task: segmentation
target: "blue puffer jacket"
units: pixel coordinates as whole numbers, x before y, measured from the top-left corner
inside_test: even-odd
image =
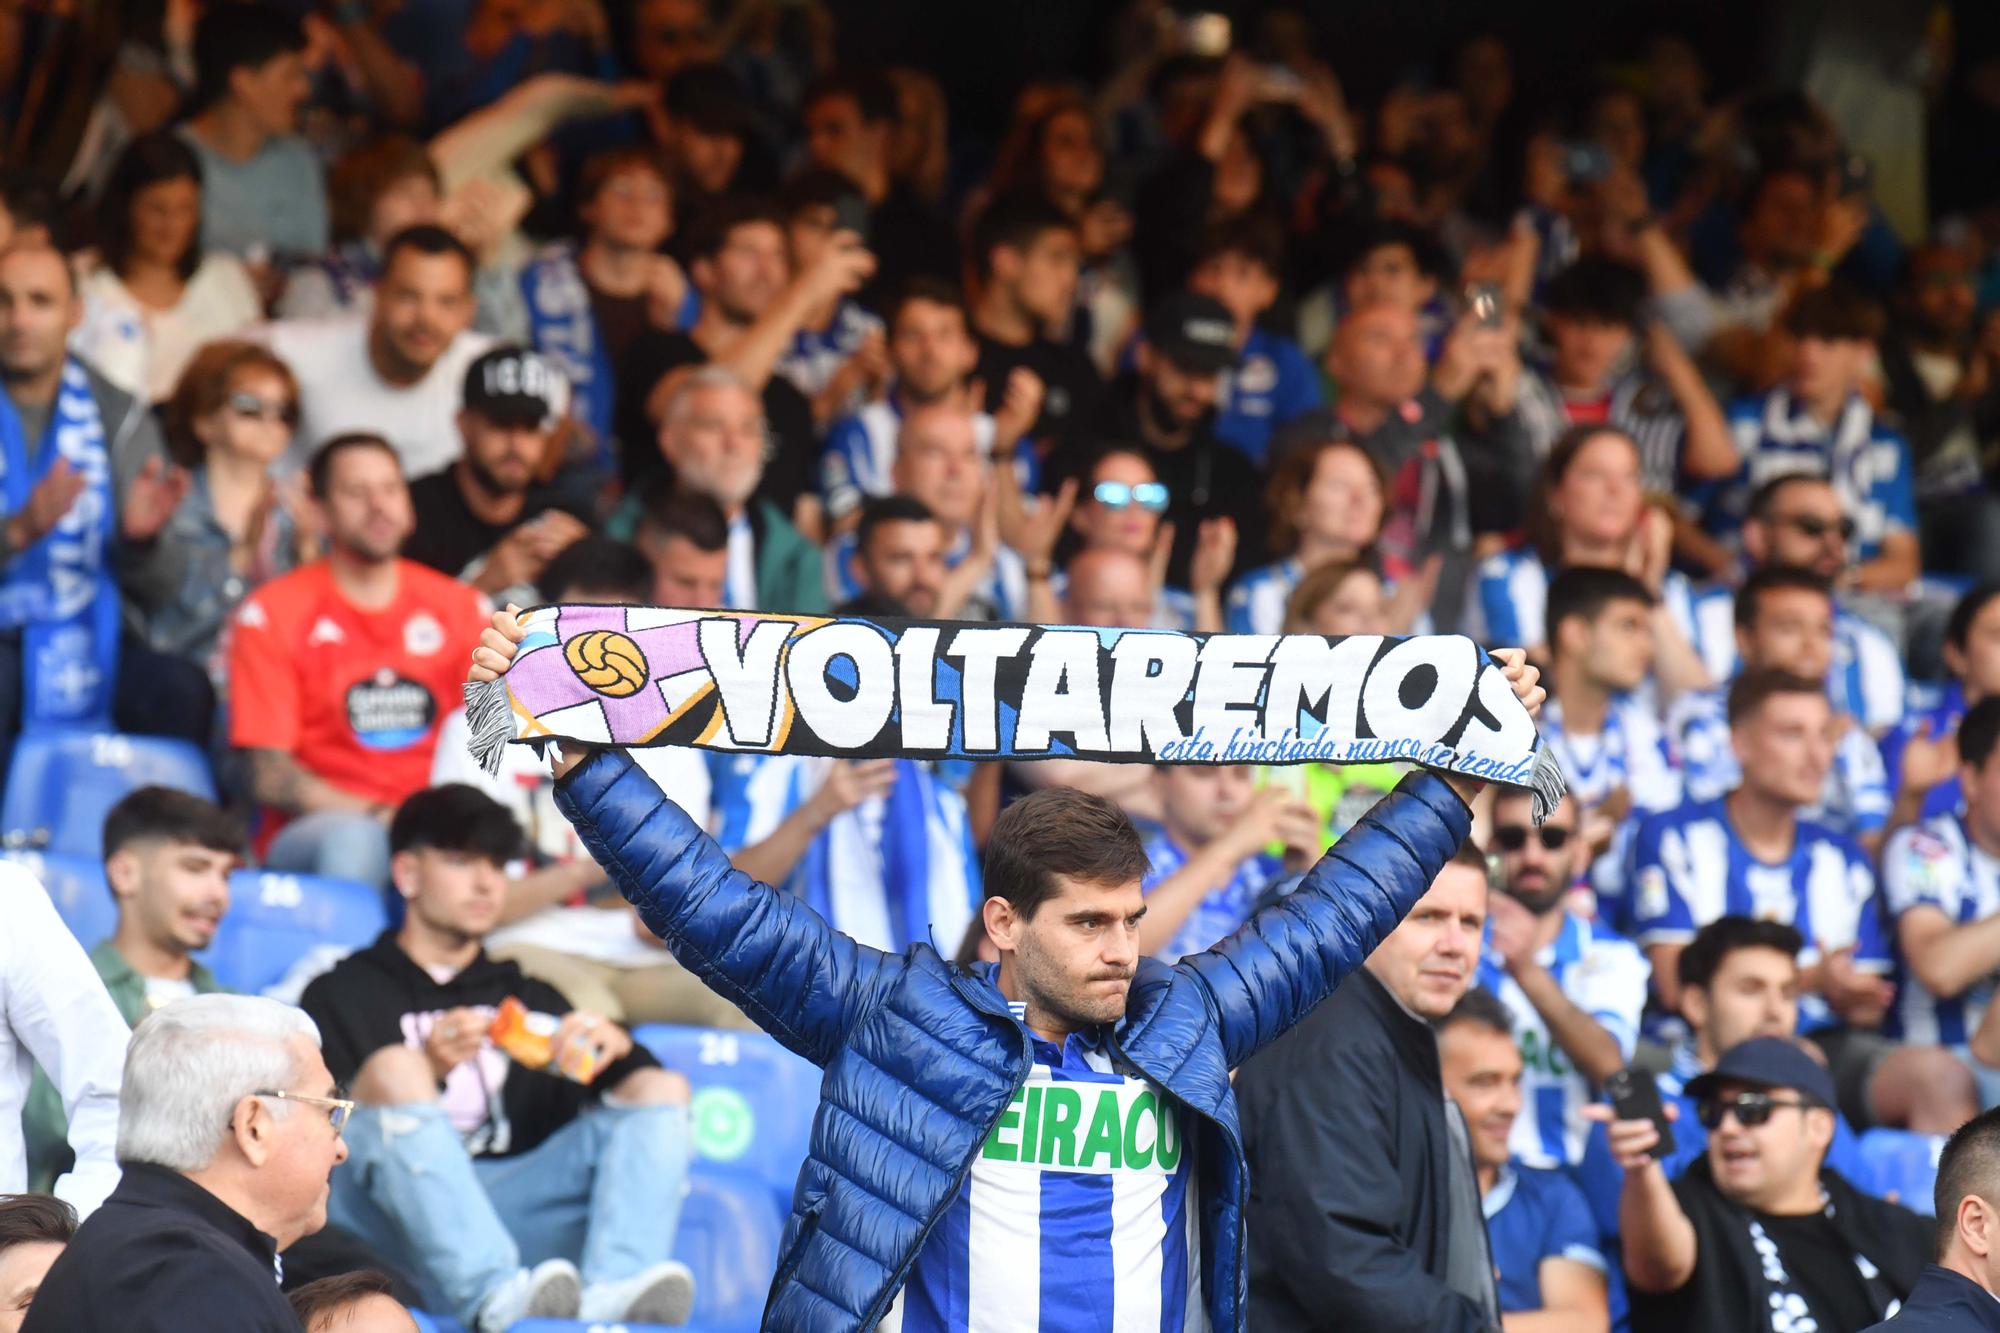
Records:
[[[932,1227],[956,1195],[980,1146],[1030,1070],[1028,1030],[1011,1015],[990,969],[960,970],[923,944],[897,956],[866,948],[835,931],[798,899],[749,880],[621,751],[596,753],[557,784],[557,803],[627,898],[684,964],[788,1047],[825,1069],[822,1091],[763,1325],[788,1333],[872,1330],[888,1309]],[[1471,819],[1462,801],[1436,776],[1409,776],[1326,855],[1291,896],[1260,913],[1229,939],[1174,966],[1142,959],[1129,996],[1127,1015],[1110,1036],[1113,1053],[1195,1113],[1199,1130],[1203,1286],[1213,1329],[1240,1330],[1246,1309],[1243,1208],[1249,1187],[1228,1071],[1304,1017],[1394,928],[1467,834]]]

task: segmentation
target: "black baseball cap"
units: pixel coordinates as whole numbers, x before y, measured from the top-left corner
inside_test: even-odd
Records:
[[[1738,1084],[1761,1089],[1791,1089],[1804,1094],[1822,1106],[1831,1108],[1837,1103],[1833,1081],[1827,1070],[1790,1039],[1772,1036],[1748,1038],[1724,1053],[1712,1070],[1686,1083],[1684,1091],[1698,1102],[1712,1096],[1722,1084]]]
[[[567,409],[569,385],[563,373],[548,357],[518,346],[500,346],[481,355],[468,366],[463,385],[463,407],[497,425],[552,427]]]
[[[1213,298],[1182,290],[1159,301],[1146,317],[1144,328],[1146,343],[1186,371],[1196,374],[1212,374],[1233,368],[1238,362],[1234,322],[1227,308]]]

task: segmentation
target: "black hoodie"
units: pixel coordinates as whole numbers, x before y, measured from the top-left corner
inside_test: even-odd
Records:
[[[574,1007],[554,987],[525,975],[515,963],[495,960],[481,950],[466,968],[440,983],[402,951],[393,931],[385,931],[372,945],[351,955],[306,988],[300,1004],[320,1028],[323,1056],[336,1081],[348,1084],[369,1056],[392,1044],[419,1047],[441,1012],[460,1007],[496,1007],[509,996],[516,997],[531,1011],[562,1016]],[[613,1087],[634,1070],[657,1066],[657,1060],[642,1046],[600,1071],[591,1085],[582,1085],[555,1074],[525,1068],[506,1059],[489,1041],[478,1056],[451,1072],[446,1087],[448,1110],[454,1088],[465,1082],[482,1089],[486,1108],[485,1121],[465,1134],[467,1151],[476,1156],[504,1156],[530,1151],[598,1100],[599,1090]]]

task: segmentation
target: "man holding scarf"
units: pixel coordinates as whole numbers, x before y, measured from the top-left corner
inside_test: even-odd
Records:
[[[0,252],[0,505],[7,515],[0,527],[0,768],[20,730],[40,726],[94,726],[209,741],[214,695],[200,667],[145,650],[134,640],[120,646],[121,604],[114,576],[117,543],[150,543],[171,515],[189,485],[186,472],[167,466],[155,427],[140,406],[66,352],[66,339],[81,317],[82,306],[66,258],[46,245],[15,245]]]

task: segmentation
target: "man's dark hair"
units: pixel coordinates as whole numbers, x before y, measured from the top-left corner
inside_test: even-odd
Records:
[[[408,797],[397,810],[390,827],[389,840],[392,853],[427,849],[481,856],[497,865],[513,859],[521,851],[522,835],[512,813],[481,790],[468,784],[456,783],[426,788]]]
[[[1966,1195],[1975,1195],[1994,1207],[2000,1207],[2000,1106],[1986,1110],[1954,1131],[1941,1150],[1933,1193],[1934,1213],[1937,1221],[1936,1256],[1941,1264],[1954,1236],[1959,1203]]]
[[[633,546],[593,532],[574,541],[549,560],[536,583],[543,601],[554,603],[571,601],[578,592],[614,593],[638,604],[650,600],[654,583],[652,567],[644,555]]]
[[[322,1278],[300,1286],[287,1295],[300,1327],[311,1333],[314,1320],[325,1318],[329,1330],[340,1327],[334,1320],[350,1307],[372,1296],[387,1296],[394,1299],[394,1282],[386,1274],[373,1270],[362,1269]]]
[[[808,167],[789,177],[780,187],[775,206],[787,222],[796,220],[808,210],[821,207],[836,208],[846,199],[860,197],[859,187],[845,174],[832,168]]]
[[[1549,279],[1542,302],[1545,312],[1585,323],[1634,327],[1638,324],[1648,294],[1644,274],[1629,264],[1602,256],[1588,255],[1575,261]]]
[[[216,4],[207,7],[198,23],[193,46],[196,80],[192,108],[202,111],[227,94],[231,75],[239,68],[259,68],[282,54],[306,52],[310,43],[299,19],[279,6],[263,4]]]
[[[1826,477],[1808,472],[1795,472],[1778,476],[1764,483],[1752,492],[1747,511],[1747,518],[1763,521],[1768,520],[1776,504],[1778,496],[1789,486],[1804,483],[1831,486],[1831,481]]]
[[[1513,1014],[1499,998],[1482,986],[1474,986],[1456,1003],[1452,1009],[1437,1025],[1437,1031],[1441,1033],[1458,1023],[1472,1023],[1503,1036],[1512,1037],[1514,1033]]]
[[[991,253],[999,247],[1026,253],[1046,233],[1059,230],[1074,232],[1077,224],[1068,214],[1039,194],[1019,193],[995,199],[982,211],[971,229],[970,244],[973,266],[982,282],[992,276]]]
[[[1814,571],[1794,566],[1768,565],[1753,571],[1745,580],[1734,598],[1734,625],[1741,629],[1752,629],[1756,623],[1762,600],[1768,593],[1796,590],[1812,592],[1832,600],[1832,585],[1828,579]]]
[[[17,1245],[40,1243],[67,1245],[74,1235],[79,1221],[74,1210],[67,1202],[47,1194],[20,1193],[0,1195],[0,1254]]]
[[[2000,596],[2000,582],[1986,582],[1978,585],[1963,595],[1955,604],[1947,622],[1945,634],[1945,642],[1962,653],[1968,649],[1973,625],[1988,605]]]
[[[333,464],[342,453],[357,449],[378,449],[388,454],[401,468],[401,461],[393,446],[382,436],[365,432],[349,432],[328,439],[316,449],[308,461],[308,480],[312,496],[322,500],[326,498]]]
[[[1547,640],[1553,647],[1561,625],[1572,618],[1594,623],[1613,603],[1634,602],[1650,608],[1656,604],[1656,597],[1643,582],[1623,570],[1591,566],[1573,566],[1561,570],[1549,583],[1546,600],[1545,626]]]
[[[1132,820],[1114,803],[1072,788],[1059,786],[1041,789],[1017,800],[1002,811],[989,833],[982,859],[982,879],[986,896],[1004,898],[1022,918],[1031,918],[1042,903],[1058,892],[1057,876],[1108,886],[1142,881],[1151,867]]]
[[[1771,949],[1795,960],[1805,944],[1800,932],[1789,924],[1739,915],[1725,915],[1701,928],[1681,951],[1677,961],[1677,980],[1681,988],[1708,989],[1729,954],[1755,948]]]
[[[139,842],[164,842],[188,844],[219,852],[240,853],[244,843],[244,831],[237,819],[215,803],[187,791],[152,784],[135,790],[120,799],[107,813],[102,830],[102,856],[107,860],[120,850]]]
[[[882,71],[870,69],[837,70],[818,79],[808,86],[800,101],[801,113],[831,98],[844,97],[854,100],[864,122],[877,123],[894,120],[898,113],[898,103],[894,85]]]
[[[767,199],[746,195],[731,195],[718,200],[704,208],[689,231],[687,255],[689,262],[702,259],[713,260],[728,243],[731,234],[739,228],[755,224],[767,224],[784,231],[786,216]]]
[[[856,531],[856,550],[865,553],[869,548],[873,534],[882,525],[895,522],[936,522],[936,516],[926,504],[916,497],[902,494],[891,494],[870,499],[864,504]]]
[[[1874,342],[1882,335],[1884,318],[1881,308],[1859,290],[1835,279],[1821,287],[1810,289],[1796,297],[1783,314],[1782,327],[1793,336],[1834,340]]]
[[[1199,237],[1194,256],[1195,267],[1227,255],[1237,255],[1261,267],[1276,281],[1284,277],[1285,246],[1283,230],[1276,220],[1262,213],[1252,212],[1211,224]]]
[[[22,229],[39,226],[49,230],[52,244],[58,244],[60,239],[57,234],[62,215],[61,201],[57,189],[37,174],[21,169],[0,168],[0,206],[13,221],[17,236]]]
[[[1969,708],[1960,722],[1957,733],[1957,748],[1961,765],[1983,769],[2000,740],[2000,696],[1987,698]]]
[[[676,537],[686,540],[698,550],[710,553],[725,549],[728,542],[728,519],[717,502],[710,496],[677,486],[671,478],[655,478],[641,495],[639,533],[642,543]]]
[[[970,330],[970,321],[963,296],[956,285],[930,275],[915,275],[900,285],[885,312],[885,328],[893,333],[905,308],[914,303],[927,303],[942,306],[958,311]]]
[[[1442,278],[1447,263],[1442,247],[1433,233],[1421,226],[1401,219],[1374,219],[1356,229],[1348,238],[1343,250],[1338,276],[1343,281],[1362,266],[1372,254],[1383,249],[1400,246],[1409,250],[1421,275],[1434,279]]]
[[[191,148],[172,131],[158,131],[132,140],[119,155],[94,213],[100,221],[99,249],[107,269],[122,276],[132,252],[132,207],[141,189],[175,180],[191,180],[199,190],[203,181],[199,159]],[[199,225],[174,265],[183,282],[193,276],[202,261],[203,251]]]
[[[419,223],[404,228],[390,237],[384,245],[382,269],[385,273],[390,269],[399,253],[404,250],[411,250],[426,256],[454,255],[464,264],[469,282],[478,269],[478,262],[470,248],[451,231],[437,224]]]
[[[1806,694],[1823,699],[1827,698],[1825,683],[1783,668],[1763,668],[1743,671],[1730,685],[1727,696],[1727,721],[1731,727],[1759,712],[1770,699],[1781,695]]]

